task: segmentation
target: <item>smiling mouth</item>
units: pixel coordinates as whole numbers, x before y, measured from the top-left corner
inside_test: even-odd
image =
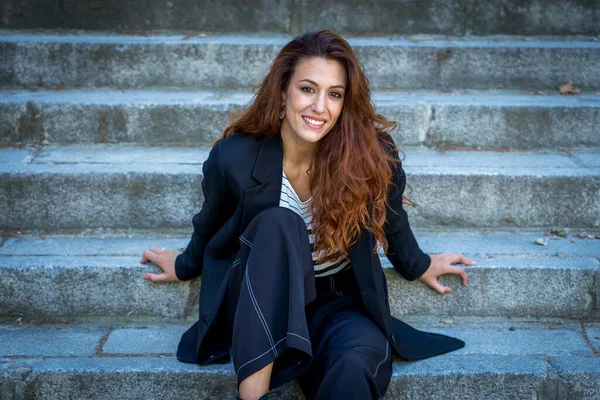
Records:
[[[318,128],[324,125],[325,121],[326,120],[317,120],[307,117],[302,116],[303,120],[309,124],[309,126],[316,128]]]

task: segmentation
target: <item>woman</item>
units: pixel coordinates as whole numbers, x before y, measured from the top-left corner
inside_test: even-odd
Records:
[[[418,331],[390,316],[386,282],[376,250],[380,244],[396,270],[409,280],[419,279],[440,293],[451,291],[436,280],[441,274],[458,274],[466,285],[466,271],[452,263],[474,264],[459,254],[424,255],[410,230],[403,204],[405,176],[389,133],[395,124],[374,113],[367,80],[348,42],[327,30],[300,34],[280,51],[249,107],[227,128],[203,166],[204,207],[193,219],[194,233],[183,254],[154,248],[145,251],[141,262],[155,262],[164,273],[144,275],[153,282],[188,280],[202,274],[199,321],[183,335],[177,353],[179,361],[195,363],[227,362],[231,353],[238,380],[239,395],[244,399],[268,398],[268,391],[298,377],[305,398],[379,399],[384,395],[391,378],[393,353],[411,361],[444,353],[464,346],[461,340]]]

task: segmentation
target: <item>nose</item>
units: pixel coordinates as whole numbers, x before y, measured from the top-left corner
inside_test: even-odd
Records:
[[[314,98],[314,100],[311,108],[313,112],[317,113],[321,113],[325,111],[326,96],[325,93],[318,93]]]

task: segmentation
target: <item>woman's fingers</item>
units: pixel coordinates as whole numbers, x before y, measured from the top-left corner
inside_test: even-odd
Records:
[[[464,255],[455,253],[431,254],[431,265],[426,271],[420,279],[429,286],[440,294],[449,293],[452,289],[439,283],[438,278],[443,275],[451,274],[460,276],[464,287],[468,282],[468,278],[466,270],[459,266],[453,264],[460,263],[467,265],[475,265],[475,263],[467,259]]]
[[[163,273],[158,274],[154,273],[145,273],[143,278],[152,282],[165,282],[169,281],[167,274]]]
[[[440,294],[444,294],[450,292],[451,288],[450,287],[441,285],[437,279],[438,278],[433,278],[435,279],[429,280],[426,282],[430,287]]]
[[[467,265],[476,265],[476,262],[470,260],[465,256],[462,254],[453,254],[453,261],[452,259],[451,263],[457,263]]]
[[[154,263],[162,270],[161,273],[152,273],[148,272],[144,274],[144,279],[154,282],[174,282],[179,281],[175,271],[175,261],[178,254],[176,251],[154,248],[150,248],[144,252],[140,263],[145,263],[150,262]]]
[[[453,274],[458,275],[461,277],[463,286],[466,286],[468,282],[468,277],[465,269],[464,268],[453,265],[449,265],[447,268],[447,274]]]
[[[162,266],[159,263],[159,261],[160,255],[150,249],[151,250],[148,250],[144,251],[142,259],[139,263],[143,263],[152,262],[158,265],[162,270]]]

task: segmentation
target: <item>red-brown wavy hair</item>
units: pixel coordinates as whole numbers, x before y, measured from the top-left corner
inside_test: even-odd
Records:
[[[295,68],[299,61],[306,58],[317,57],[338,61],[345,69],[348,82],[342,110],[334,127],[319,141],[315,159],[308,172],[310,178],[312,229],[315,236],[315,250],[320,253],[319,262],[332,261],[339,257],[348,255],[349,248],[363,229],[370,230],[386,251],[387,242],[383,228],[386,218],[386,202],[392,173],[398,161],[384,147],[392,145],[386,138],[388,133],[396,127],[396,123],[376,113],[371,101],[367,78],[360,63],[348,42],[328,29],[307,32],[296,37],[283,47],[273,62],[264,81],[259,85],[251,103],[232,124],[225,129],[222,139],[235,134],[266,135],[280,135],[281,122],[279,115],[283,101],[282,92],[286,91]]]

